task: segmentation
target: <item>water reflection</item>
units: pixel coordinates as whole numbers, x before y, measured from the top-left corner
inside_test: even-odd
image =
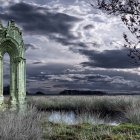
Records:
[[[57,122],[55,123],[63,122],[69,124],[74,124],[78,121],[76,121],[76,117],[75,113],[71,111],[72,112],[48,112],[48,120],[52,122]]]
[[[107,118],[101,119],[99,114],[94,115],[88,114],[82,114],[76,115],[73,111],[67,112],[53,111],[55,112],[47,112],[47,117],[48,121],[56,123],[60,123],[73,124],[83,123],[98,124],[106,124],[113,125],[117,125],[121,122],[115,120],[113,121],[109,119],[111,118]]]

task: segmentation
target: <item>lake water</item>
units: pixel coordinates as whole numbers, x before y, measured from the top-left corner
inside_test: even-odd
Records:
[[[83,123],[98,124],[102,124],[117,125],[120,123],[120,120],[118,119],[119,120],[115,119],[113,120],[107,117],[103,119],[104,118],[101,118],[99,114],[95,115],[88,114],[84,113],[86,114],[80,114],[76,115],[73,111],[65,112],[56,111],[52,112],[47,112],[47,117],[48,121],[56,123],[60,123],[73,124]]]

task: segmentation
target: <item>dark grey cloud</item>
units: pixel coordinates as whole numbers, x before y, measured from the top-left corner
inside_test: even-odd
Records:
[[[81,53],[89,58],[89,61],[87,62],[83,62],[82,65],[85,66],[95,67],[106,68],[121,68],[119,69],[128,68],[135,68],[140,66],[140,64],[135,64],[133,60],[132,59],[127,56],[129,55],[127,55],[129,51],[127,49],[124,49],[120,50],[106,50],[102,52],[100,52],[92,50],[79,50],[80,52]]]
[[[43,5],[47,3],[54,2],[52,3],[57,3],[57,1],[55,0],[25,0],[23,1],[30,2],[34,2],[34,3]],[[70,5],[71,4],[75,4],[73,3],[77,0],[69,0],[71,1],[67,0],[59,0],[60,3],[66,4]]]
[[[85,74],[89,74],[88,73],[99,75],[97,74],[102,75],[106,75],[110,77],[114,77],[118,76],[122,77],[127,80],[134,80],[140,82],[140,79],[138,74],[136,73],[132,73],[129,71],[118,71],[110,69],[105,69],[107,70],[94,70],[90,71],[86,70]]]
[[[136,90],[140,90],[139,83],[140,83],[140,79],[137,74],[133,74],[129,72],[124,72],[112,71],[111,68],[131,68],[138,67],[138,65],[134,65],[129,61],[131,61],[127,55],[127,50],[108,50],[101,52],[90,50],[79,50],[79,53],[88,57],[90,61],[82,63],[83,66],[98,67],[105,68],[107,69],[103,71],[99,70],[87,70],[88,68],[83,72],[74,70],[74,66],[63,64],[45,64],[43,60],[38,59],[40,53],[38,52],[36,59],[30,60],[30,64],[27,64],[27,89],[30,89],[34,91],[50,91],[54,90],[57,92],[64,89],[84,89],[93,90],[97,89],[102,90],[112,90],[116,91],[121,90],[129,90],[133,91]],[[78,54],[79,56],[76,46],[80,47],[84,49],[88,48],[88,44],[78,40],[82,40],[78,34],[74,36],[74,33],[70,32],[71,28],[73,27],[76,22],[77,24],[80,20],[77,13],[77,17],[68,15],[64,13],[57,12],[57,10],[54,12],[44,6],[40,7],[41,3],[46,5],[48,1],[51,2],[51,0],[44,0],[40,1],[36,0],[35,1],[29,0],[25,0],[26,2],[15,3],[17,4],[12,3],[7,7],[0,7],[0,19],[6,21],[11,19],[15,20],[17,24],[21,26],[27,35],[31,34],[36,35],[42,35],[49,38],[52,41],[56,41],[64,45],[64,46],[68,45],[73,46],[69,49]],[[82,30],[86,32],[91,31],[89,30],[95,27],[90,22],[82,25],[80,30]],[[34,44],[25,44],[26,49],[33,50],[39,47],[35,45],[35,41]],[[103,47],[98,44],[90,42],[90,46],[97,47]],[[100,18],[96,17],[93,19],[99,22],[104,22]],[[61,0],[59,1],[69,4],[71,3],[71,1]],[[4,78],[8,80],[8,75],[5,75]],[[30,56],[32,57],[33,53],[32,50]],[[33,4],[34,2],[38,4],[40,5]],[[68,69],[73,71],[67,71]],[[29,2],[33,2],[33,3],[29,3]]]
[[[3,12],[3,8],[1,6],[0,8],[0,12]]]
[[[40,61],[36,61],[36,62],[31,63],[33,64],[42,64],[42,62]]]
[[[32,91],[34,92],[39,90],[43,92],[47,91],[52,94],[52,90],[56,93],[65,89],[70,89],[91,90],[99,89],[97,90],[118,91],[136,91],[140,90],[140,82],[139,77],[138,75],[134,73],[118,71],[106,70],[96,70],[88,71],[90,70],[80,71],[76,71],[76,69],[75,69],[75,73],[73,72],[69,73],[71,72],[66,73],[67,68],[68,69],[74,69],[72,66],[61,64],[47,64],[45,65],[40,63],[36,66],[31,65],[27,65],[27,90]],[[4,78],[8,78],[7,76]]]
[[[94,28],[95,27],[91,24],[87,24],[89,25],[84,26],[85,31],[86,30]]]
[[[72,41],[76,39],[77,38],[73,39],[75,38],[71,39],[73,38],[69,39],[66,37],[61,37],[51,36],[49,37],[57,42],[59,42],[64,45],[70,45],[74,47],[80,46],[79,47],[83,48],[87,47],[86,48],[89,46],[84,43],[77,40],[78,41],[74,42]],[[70,50],[72,50],[71,48]]]
[[[49,9],[45,7],[41,7],[38,5],[32,5],[28,3],[21,2],[14,4],[8,6],[10,7],[5,7],[5,9],[0,14],[0,19],[7,21],[12,19],[16,21],[16,23],[20,25],[26,33],[36,35],[44,35],[48,37],[50,39],[60,43],[63,45],[68,46],[66,45],[71,45],[75,47],[77,46],[82,47],[88,47],[84,42],[78,41],[79,37],[76,37],[70,30],[74,25],[76,23],[83,20],[77,17],[68,15],[64,13],[56,12],[50,12],[50,9]],[[94,27],[92,25],[88,25],[83,28],[86,30]]]
[[[41,78],[43,77],[47,77],[47,75],[53,75],[51,74],[56,75],[64,74],[66,69],[70,69],[74,68],[72,65],[60,64],[55,63],[51,64],[52,63],[48,64],[44,64],[40,62],[36,62],[35,65],[27,64],[27,76],[29,80],[32,76],[33,77],[39,80],[41,76]]]
[[[46,76],[44,73],[44,77],[47,76],[49,82],[53,82],[50,84],[54,87],[50,87],[52,88],[56,91],[54,92],[57,93],[65,89],[69,89],[92,90],[102,90],[118,92],[119,91],[139,91],[140,89],[140,82],[138,74],[129,72],[125,72],[112,70],[87,70],[83,71],[77,71],[69,73],[46,74]]]
[[[23,27],[24,30],[32,34],[40,34],[47,35],[54,34],[58,34],[62,36],[64,36],[70,39],[70,38],[74,38],[74,37],[69,31],[73,25],[74,22],[78,22],[80,19],[76,17],[68,15],[63,13],[55,12],[49,12],[49,9],[42,7],[37,6],[26,3],[21,2],[9,6],[8,9],[6,6],[5,12],[1,13],[0,14],[0,18],[3,20],[9,20],[13,19],[14,20]]]
[[[73,77],[71,77],[72,80],[70,81],[66,80],[67,78],[64,80],[63,79],[58,82],[60,83],[56,83],[54,86],[55,88],[70,89],[77,89],[84,90],[88,89],[89,90],[98,90],[96,89],[100,90],[113,91],[117,92],[118,91],[136,91],[140,90],[139,82],[134,80],[128,80],[123,77],[119,76],[112,76],[96,74],[92,74],[94,75],[82,75],[82,78],[80,75],[76,75]],[[130,75],[132,74],[130,73],[129,73]]]

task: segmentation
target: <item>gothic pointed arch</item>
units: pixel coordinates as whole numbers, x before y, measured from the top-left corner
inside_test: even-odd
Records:
[[[26,61],[24,57],[25,50],[21,32],[17,26],[16,28],[14,21],[10,21],[9,20],[8,25],[6,28],[4,28],[0,21],[0,104],[3,104],[4,100],[3,93],[3,57],[5,53],[8,53],[10,58],[10,102],[13,106],[22,104],[25,102],[26,92],[26,79],[25,65]]]

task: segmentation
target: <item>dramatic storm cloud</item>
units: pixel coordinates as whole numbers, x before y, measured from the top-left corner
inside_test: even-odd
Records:
[[[8,20],[14,19],[17,26],[21,28],[23,32],[24,43],[26,48],[27,70],[27,90],[30,92],[42,91],[46,93],[57,93],[65,89],[96,90],[119,91],[136,91],[140,90],[139,70],[139,64],[135,64],[128,56],[129,51],[122,47],[125,42],[123,38],[123,32],[126,32],[132,39],[132,37],[128,30],[122,22],[119,16],[107,15],[101,11],[95,8],[92,8],[87,1],[83,0],[80,1],[76,0],[67,1],[69,0],[23,0],[25,1],[17,0],[0,0],[0,19],[6,27]],[[5,59],[4,73],[5,85],[9,83],[9,58],[6,54]]]
[[[104,68],[117,68],[121,69],[126,68],[136,68],[140,65],[139,64],[135,65],[131,63],[136,61],[132,61],[132,60],[129,56],[128,58],[129,50],[125,49],[120,49],[122,50],[116,49],[118,50],[114,49],[116,50],[105,50],[102,52],[87,50],[80,50],[81,53],[87,56],[88,56],[89,60],[88,62],[83,62],[82,64],[85,66],[97,67]]]
[[[72,25],[71,23],[79,20],[78,18],[62,13],[55,13],[49,12],[49,9],[37,6],[34,6],[30,4],[24,3],[21,2],[14,5],[9,6],[7,9],[9,11],[0,14],[1,19],[8,20],[12,19],[14,20],[22,26],[24,30],[33,34],[39,35],[40,34],[46,35],[51,34],[55,34],[59,33],[60,35],[68,37],[72,37],[70,34],[69,29],[70,29]]]

